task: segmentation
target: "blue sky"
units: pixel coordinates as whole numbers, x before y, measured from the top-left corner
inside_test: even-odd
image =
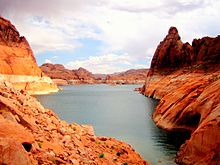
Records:
[[[220,24],[219,20],[220,16],[220,0],[153,0],[155,1],[147,0],[87,0],[27,0],[0,0],[0,15],[10,20],[14,24],[21,34],[25,36],[29,42],[34,52],[36,58],[39,65],[46,62],[59,63],[70,69],[76,69],[79,67],[83,67],[95,73],[110,73],[122,71],[133,68],[146,68],[150,66],[150,62],[156,48],[159,43],[165,36],[170,26],[176,26],[178,29],[183,42],[191,42],[195,38],[200,38],[204,36],[215,36],[219,35]]]

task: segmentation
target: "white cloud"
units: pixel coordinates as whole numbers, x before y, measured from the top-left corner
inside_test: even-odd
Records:
[[[56,55],[51,58],[53,59],[57,59],[59,57]]]
[[[219,20],[220,14],[220,0],[214,0],[149,0],[79,0],[50,0],[46,1],[42,0],[37,1],[33,0],[26,1],[20,0],[0,0],[0,14],[10,19],[16,26],[22,35],[26,36],[35,52],[50,50],[60,50],[69,49],[73,50],[84,46],[80,39],[92,39],[99,40],[104,43],[101,51],[95,54],[100,54],[99,61],[102,56],[102,61],[108,60],[105,54],[114,54],[119,59],[124,56],[133,60],[128,61],[132,63],[136,60],[146,60],[146,64],[149,68],[150,63],[149,61],[152,57],[157,45],[165,36],[170,26],[176,26],[184,42],[190,42],[195,38],[199,38],[205,36],[215,36],[219,34],[220,24]],[[91,56],[85,61],[75,61],[73,64],[89,66],[95,70],[95,66],[99,70],[103,69],[107,72],[110,68],[108,63],[98,66],[90,65],[85,63],[95,62],[96,57]],[[124,69],[119,64],[109,60],[115,64],[111,66],[112,70]],[[119,57],[118,52],[122,52]]]
[[[137,63],[134,63],[134,59],[133,59],[129,56],[125,55],[109,54],[105,54],[107,55],[97,56],[91,56],[87,59],[83,60],[77,60],[67,63],[66,67],[70,69],[76,69],[80,67],[82,67],[90,70],[91,72],[96,73],[111,73],[123,71],[127,70],[131,68],[146,68],[146,66],[145,65],[141,65]]]
[[[47,63],[53,63],[51,60],[47,59],[46,58],[44,62]]]

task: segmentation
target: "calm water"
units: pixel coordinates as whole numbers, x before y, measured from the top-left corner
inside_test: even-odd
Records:
[[[153,165],[170,165],[175,164],[174,161],[175,154],[181,140],[176,134],[169,134],[157,128],[151,118],[152,113],[156,103],[155,101],[144,96],[132,90],[135,88],[140,86],[134,85],[113,86],[107,85],[81,85],[79,86],[64,86],[62,91],[54,94],[41,96],[37,96],[38,100],[47,108],[52,108],[59,115],[61,119],[65,120],[70,123],[75,122],[82,124],[92,124],[94,127],[96,135],[114,137],[130,144],[141,154],[143,158],[150,162]]]

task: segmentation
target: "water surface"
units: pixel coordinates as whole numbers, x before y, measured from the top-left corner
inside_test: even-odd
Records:
[[[49,95],[37,96],[38,99],[45,107],[54,109],[60,118],[70,123],[75,122],[82,124],[90,124],[94,126],[96,135],[105,136],[110,136],[126,142],[132,145],[136,151],[140,153],[142,157],[148,161],[153,165],[170,165],[174,164],[174,158],[178,147],[181,142],[181,136],[177,136],[176,134],[170,134],[156,127],[151,118],[152,113],[156,103],[155,101],[142,95],[137,92],[133,91],[133,89],[141,86],[135,85],[112,86],[108,85],[81,85],[77,86],[64,86],[62,91]]]

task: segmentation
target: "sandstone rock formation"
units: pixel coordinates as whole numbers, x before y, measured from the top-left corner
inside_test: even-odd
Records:
[[[105,164],[120,165],[125,163],[130,164],[145,165],[143,164],[149,164],[141,158],[130,145],[112,138],[104,137],[96,137],[91,126],[83,125],[79,125],[75,123],[69,124],[59,119],[52,110],[46,109],[33,97],[27,94],[25,90],[20,91],[4,86],[0,86],[0,160],[0,164],[27,165],[35,165],[39,164],[46,165],[62,164],[68,165],[72,164],[75,165],[92,164],[96,165]]]
[[[163,41],[159,44],[153,57],[151,65],[151,69],[155,69],[162,70],[168,68],[168,70],[179,68],[186,66],[191,66],[196,64],[213,63],[218,63],[220,59],[219,55],[220,49],[220,36],[219,36],[215,38],[205,37],[201,39],[194,39],[192,43],[192,47],[189,43],[182,43],[180,36],[179,36],[177,28],[173,27],[172,26],[169,30],[168,34]]]
[[[90,72],[83,68],[79,68],[78,70],[72,70],[66,69],[63,65],[59,64],[51,64],[47,63],[45,64],[44,64],[40,67],[44,73],[50,77],[55,83],[60,85],[75,84],[92,84],[96,83],[96,79],[94,75]]]
[[[112,74],[93,74],[87,70],[83,68],[80,68],[76,70],[72,70],[66,69],[63,65],[59,64],[51,64],[47,63],[45,64],[44,64],[40,67],[44,73],[50,77],[55,83],[59,85],[78,84],[101,84],[99,83],[108,84],[144,84],[148,70],[146,69],[133,69],[123,72]]]
[[[49,77],[45,77],[40,68],[38,67],[32,51],[25,37],[20,37],[19,33],[13,25],[7,20],[1,17],[0,18],[0,82],[10,84],[10,85],[20,89],[24,89],[28,90],[32,94],[43,93],[54,92],[59,89],[55,86]]]
[[[169,131],[174,131],[191,132],[191,137],[181,146],[177,155],[176,162],[179,164],[216,164],[220,163],[220,82],[220,35],[215,38],[205,37],[201,39],[195,39],[192,44],[192,46],[188,43],[183,44],[175,27],[171,27],[167,35],[157,48],[152,61],[150,70],[147,77],[145,85],[142,89],[142,93],[146,95],[160,100],[160,101],[153,115],[153,119],[158,126]]]
[[[109,75],[108,74],[105,80],[105,83],[110,84],[144,84],[148,71],[148,69],[132,69],[124,72],[118,73],[117,73]]]

